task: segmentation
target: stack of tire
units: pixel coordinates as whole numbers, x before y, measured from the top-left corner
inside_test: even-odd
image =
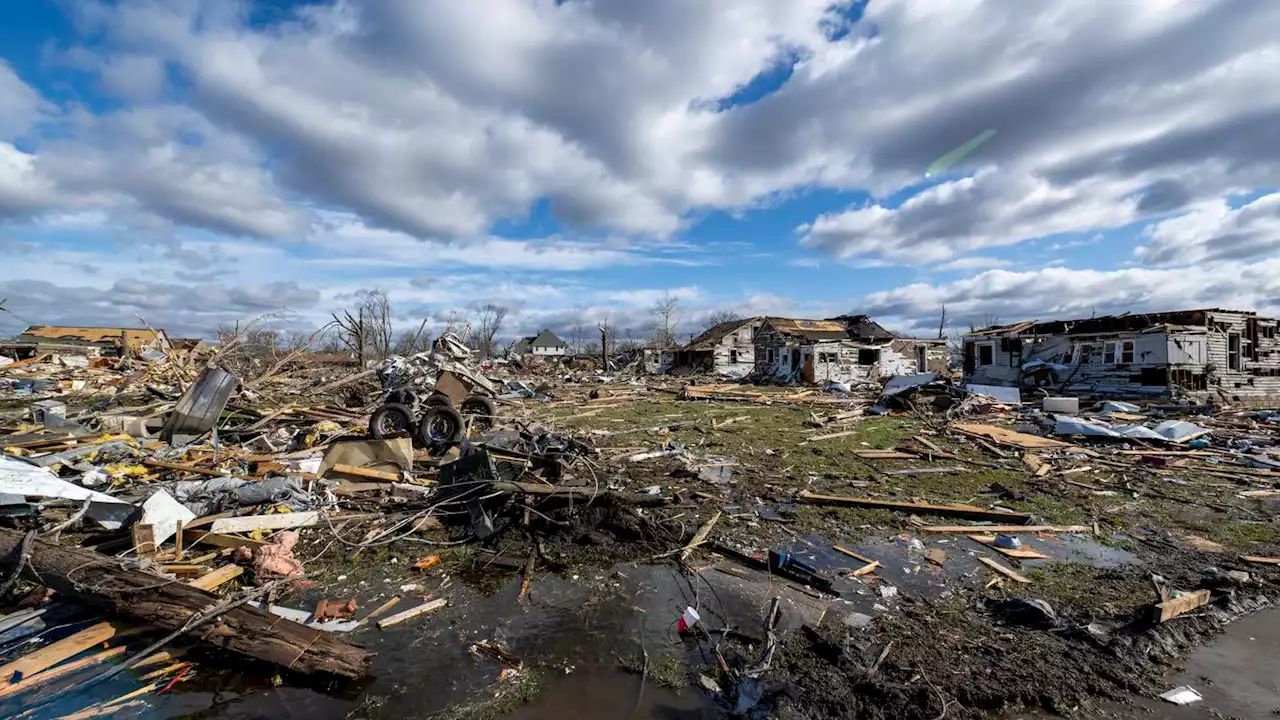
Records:
[[[434,393],[421,402],[425,409],[421,418],[415,418],[411,406],[405,402],[408,398],[392,394],[385,403],[370,416],[369,436],[378,439],[409,433],[414,439],[416,444],[426,447],[432,455],[440,455],[463,440],[468,425],[464,416],[470,417],[472,430],[483,430],[493,427],[496,417],[496,405],[491,398],[473,394],[462,401],[460,410],[454,408],[449,397],[441,393]]]

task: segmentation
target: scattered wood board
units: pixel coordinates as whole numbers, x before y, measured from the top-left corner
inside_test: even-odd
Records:
[[[1076,525],[1065,526],[1045,525],[978,525],[956,526],[925,526],[920,528],[923,532],[942,533],[971,534],[980,531],[988,533],[1037,533],[1042,532],[1065,533],[1090,533],[1094,530],[1090,526]]]
[[[243,567],[233,564],[228,564],[201,576],[187,583],[188,585],[202,590],[211,591],[223,584],[241,575],[244,571]]]
[[[319,519],[319,512],[312,511],[296,512],[224,518],[214,521],[210,530],[215,533],[247,532],[255,530],[279,530],[316,525]]]
[[[897,470],[885,471],[882,474],[890,476],[904,476],[924,474],[939,474],[948,473],[953,474],[966,472],[966,467],[948,466],[946,467],[909,468]]]
[[[858,577],[874,571],[882,565],[877,561],[873,561],[855,570],[851,574],[851,576]]]
[[[872,563],[877,562],[870,558],[839,545],[832,545],[833,549],[843,554],[858,560],[864,563]]]
[[[910,501],[897,501],[855,497],[826,495],[802,491],[797,498],[800,502],[809,504],[859,507],[948,516],[991,521],[1028,522],[1032,517],[1026,514],[992,510],[965,504],[934,504]]]
[[[845,431],[820,435],[812,437],[800,443],[801,445],[805,445],[811,442],[823,440],[839,438],[854,435],[863,431],[859,430],[849,430]]]
[[[1033,473],[1038,473],[1045,463],[1041,458],[1033,453],[1028,452],[1023,455],[1022,460],[1027,469]]]
[[[383,629],[436,610],[442,608],[448,604],[447,599],[442,598],[430,601],[418,606],[387,617],[377,622],[377,628]]]
[[[1029,584],[1033,581],[1023,575],[989,558],[979,556],[978,560],[991,569],[1008,578],[1016,582],[1025,584]]]
[[[911,460],[918,459],[919,455],[907,452],[895,450],[854,450],[853,455],[862,459],[896,459]]]
[[[1280,557],[1255,556],[1241,555],[1240,558],[1242,561],[1260,564],[1280,565]]]
[[[996,426],[977,423],[952,423],[949,428],[971,436],[986,438],[1000,444],[1016,447],[1026,450],[1047,449],[1071,447],[1069,443],[1019,432]]]
[[[0,686],[0,700],[25,691],[44,683],[76,672],[87,667],[97,665],[124,654],[127,649],[124,644],[119,646],[104,650],[74,661],[32,675],[28,675],[18,682]]]
[[[1162,623],[1210,603],[1211,593],[1207,589],[1187,593],[1175,598],[1156,604],[1152,607],[1152,621],[1156,623]]]
[[[1048,559],[1049,556],[1032,549],[1024,547],[1019,549],[1015,549],[1003,548],[996,545],[996,536],[992,535],[972,534],[967,536],[974,541],[1008,557],[1016,559]]]
[[[0,666],[0,689],[15,684],[13,680],[16,676],[19,681],[31,677],[91,648],[100,645],[121,634],[125,628],[121,623],[101,622],[59,640],[8,663]]]
[[[344,464],[336,464],[327,472],[353,476],[386,482],[401,482],[404,478],[398,473],[394,473]]]

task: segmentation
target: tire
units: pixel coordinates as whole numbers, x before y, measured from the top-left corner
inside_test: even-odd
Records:
[[[456,444],[462,440],[465,425],[462,417],[453,407],[441,406],[435,406],[428,409],[418,424],[417,437],[422,444],[431,448]]]
[[[416,429],[412,411],[408,406],[398,403],[387,403],[378,409],[370,416],[369,427],[369,436],[375,439],[382,439],[405,433],[411,433]]]
[[[452,408],[452,402],[448,395],[441,393],[433,393],[426,398],[423,402],[423,405],[430,407],[447,407]]]
[[[465,399],[461,405],[462,414],[470,416],[473,428],[480,430],[486,430],[492,428],[496,423],[497,407],[493,400],[487,397],[479,395],[471,395]]]

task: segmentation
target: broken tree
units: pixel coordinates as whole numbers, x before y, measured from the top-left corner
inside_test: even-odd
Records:
[[[31,541],[29,561],[22,566],[28,578],[64,594],[171,631],[181,627],[193,616],[219,603],[218,596],[177,581],[167,582],[156,575],[124,569],[113,558],[36,539]],[[200,640],[305,674],[323,673],[352,678],[366,675],[373,653],[335,638],[329,634],[278,617],[248,605],[236,607],[189,633]],[[6,558],[6,571],[13,565],[24,537],[22,533],[0,529],[0,557]]]

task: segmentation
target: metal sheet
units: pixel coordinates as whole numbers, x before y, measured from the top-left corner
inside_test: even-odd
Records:
[[[1019,389],[1015,387],[1008,387],[987,385],[967,384],[964,387],[969,393],[987,396],[991,397],[1003,404],[1010,404],[1017,405],[1022,403]]]
[[[235,375],[215,366],[207,368],[183,394],[161,430],[160,438],[171,443],[175,435],[196,436],[212,430],[216,425],[219,418],[238,382]]]

